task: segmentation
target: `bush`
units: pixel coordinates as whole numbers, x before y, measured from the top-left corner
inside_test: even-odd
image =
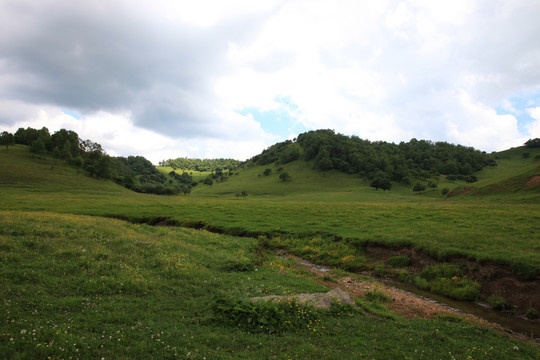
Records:
[[[222,266],[222,270],[229,272],[250,272],[255,270],[255,265],[252,263],[248,261],[237,260],[233,260],[228,262]]]
[[[488,298],[488,302],[495,310],[502,311],[510,309],[510,306],[504,298],[497,296],[493,295]]]
[[[411,260],[408,256],[402,255],[398,255],[400,256],[394,256],[387,260],[387,264],[393,267],[405,267],[409,265]]]
[[[430,266],[426,266],[420,274],[420,278],[421,277],[429,281],[439,278],[451,278],[455,276],[462,276],[463,274],[461,270],[458,266],[444,263],[438,265]]]
[[[281,180],[282,181],[287,181],[291,180],[291,176],[286,172],[282,172],[279,176],[279,177]]]
[[[405,270],[400,270],[398,274],[398,279],[402,282],[409,283],[413,282],[413,277],[412,275],[409,271]]]
[[[443,188],[441,192],[442,196],[446,196],[449,192],[449,189],[447,188]]]
[[[311,306],[301,306],[293,299],[287,302],[260,301],[254,302],[247,300],[241,300],[228,297],[219,297],[214,300],[212,307],[214,318],[220,325],[227,325],[254,332],[279,333],[289,330],[296,330],[306,328],[307,323],[312,329],[321,321],[316,319],[323,312]]]
[[[463,276],[462,270],[457,266],[443,263],[438,265],[425,267],[420,274],[414,281],[417,286],[422,289],[427,289],[436,293],[450,297],[459,300],[466,300],[471,301],[477,299],[480,293],[480,285],[473,281]]]
[[[380,291],[376,290],[373,290],[366,292],[364,296],[368,301],[375,302],[383,303],[384,302],[388,302],[392,299],[388,295]]]
[[[380,264],[375,267],[374,272],[377,276],[384,276],[388,274],[388,272],[384,264]]]
[[[537,310],[533,308],[531,308],[527,310],[526,315],[527,318],[532,320],[540,318]]]
[[[413,188],[413,192],[420,192],[426,190],[426,187],[420,183],[416,183]]]

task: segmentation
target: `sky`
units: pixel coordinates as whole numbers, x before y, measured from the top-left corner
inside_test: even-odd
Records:
[[[99,142],[111,156],[141,155],[154,162],[179,157],[248,159],[276,142],[292,139],[308,130],[327,129],[373,141],[401,142],[412,138],[461,144],[489,152],[522,145],[527,139],[540,137],[540,0],[417,0],[405,1],[329,0],[187,0],[94,0],[0,0],[0,130],[14,132],[21,127],[48,128],[51,133],[63,128],[77,132],[81,138]]]

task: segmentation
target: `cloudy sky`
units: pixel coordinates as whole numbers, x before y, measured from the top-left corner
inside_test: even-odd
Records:
[[[176,157],[230,157],[245,160],[271,145],[309,130],[322,128],[367,139],[397,142],[413,138],[464,144],[489,152],[520,145],[529,138],[540,137],[540,1],[530,0],[372,1],[254,0],[106,0],[0,0],[0,130],[16,131],[20,127],[49,128],[51,133],[61,128],[75,131],[83,138],[98,142],[112,155],[143,155],[153,162]]]

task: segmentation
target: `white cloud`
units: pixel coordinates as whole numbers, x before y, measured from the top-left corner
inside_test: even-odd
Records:
[[[537,24],[540,2],[523,0],[471,1],[392,0],[374,1],[343,0],[193,1],[158,0],[153,2],[118,0],[77,4],[67,0],[19,0],[0,3],[0,106],[0,125],[12,128],[21,124],[40,124],[53,130],[64,126],[100,143],[113,154],[142,154],[155,162],[171,156],[232,156],[245,159],[281,139],[265,130],[253,117],[239,114],[246,108],[289,114],[288,128],[327,128],[372,140],[407,141],[412,137],[461,143],[489,151],[522,144],[524,137],[538,132],[538,103],[528,104],[529,112],[537,121],[528,125],[526,135],[519,132],[518,116],[524,112],[509,100],[540,91],[540,29]],[[65,108],[81,114],[81,120],[62,113]],[[495,108],[505,109],[509,115],[497,115]],[[285,98],[295,107],[280,101]]]
[[[532,118],[535,120],[525,126],[527,127],[529,138],[540,138],[540,105],[539,107],[531,108],[527,109],[527,111]]]

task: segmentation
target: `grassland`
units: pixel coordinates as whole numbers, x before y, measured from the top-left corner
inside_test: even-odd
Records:
[[[340,243],[339,256],[363,256],[356,250],[358,245],[370,242],[399,246],[411,246],[441,259],[455,255],[462,255],[480,261],[493,261],[534,273],[540,269],[540,244],[537,237],[540,232],[540,199],[538,187],[507,194],[504,202],[498,199],[503,195],[467,196],[447,199],[442,197],[439,189],[423,194],[413,194],[410,188],[396,186],[392,191],[376,191],[368,187],[361,179],[341,174],[328,174],[317,180],[317,173],[304,164],[294,164],[284,169],[294,175],[292,181],[281,182],[275,173],[269,176],[258,176],[262,169],[253,168],[244,170],[226,182],[211,186],[199,185],[190,196],[160,197],[130,192],[116,185],[75,174],[77,170],[58,165],[51,169],[50,160],[29,159],[24,147],[13,147],[8,156],[2,151],[1,170],[4,193],[0,209],[40,210],[76,214],[95,215],[128,219],[135,222],[163,217],[185,226],[203,228],[229,234],[292,238],[307,245],[314,238],[339,238],[348,240]],[[250,194],[246,199],[236,198],[233,193],[245,190]],[[530,168],[526,168],[526,172],[537,171],[539,165],[529,158]],[[487,187],[489,176],[480,175]],[[322,253],[321,259],[337,256]],[[500,167],[511,175],[516,173],[506,170],[503,162]],[[448,183],[448,186],[458,187],[463,185]],[[321,250],[329,253],[336,249]]]
[[[274,334],[244,329],[218,322],[212,308],[216,297],[241,298],[270,294],[283,295],[327,290],[309,274],[296,268],[290,260],[277,258],[258,246],[269,239],[321,262],[350,262],[351,256],[361,265],[366,261],[360,245],[367,242],[412,246],[442,258],[458,253],[482,261],[496,261],[530,273],[540,268],[538,189],[510,189],[503,201],[500,193],[443,199],[439,189],[423,194],[413,194],[409,188],[396,186],[391,192],[375,191],[359,178],[333,173],[321,178],[305,164],[294,163],[284,169],[292,175],[292,181],[280,182],[274,169],[270,177],[258,176],[265,168],[246,168],[226,182],[198,188],[189,196],[156,196],[131,192],[110,182],[89,178],[70,168],[46,158],[33,157],[23,145],[0,151],[0,290],[1,298],[0,352],[4,358],[197,358],[201,359],[256,358],[379,358],[534,359],[540,356],[539,348],[454,318],[409,320],[356,311],[344,317],[324,312],[311,313],[312,324]],[[191,227],[203,228],[228,235],[177,227],[155,227],[118,220],[112,217],[138,222],[164,220]],[[506,172],[495,182],[516,184],[527,175],[505,167],[503,158],[499,168]],[[481,186],[489,187],[495,173],[479,175]],[[522,159],[528,173],[536,173],[534,159]],[[233,194],[243,190],[249,191],[246,200]],[[443,186],[458,187],[465,185],[449,183]]]
[[[350,311],[341,316],[320,310],[309,313],[311,321],[302,326],[277,333],[250,331],[218,321],[212,309],[216,296],[245,297],[269,294],[290,295],[296,293],[326,291],[309,274],[295,268],[290,261],[259,252],[256,240],[220,235],[189,229],[155,227],[96,217],[38,212],[2,211],[0,237],[1,256],[0,275],[1,312],[0,347],[3,358],[16,359],[52,358],[57,359],[134,358],[192,358],[196,359],[311,358],[339,359],[348,358],[444,358],[535,359],[540,353],[538,347],[519,342],[488,329],[480,328],[453,317],[434,320],[390,318],[366,314],[362,311]],[[238,263],[254,265],[246,271],[233,271]]]

